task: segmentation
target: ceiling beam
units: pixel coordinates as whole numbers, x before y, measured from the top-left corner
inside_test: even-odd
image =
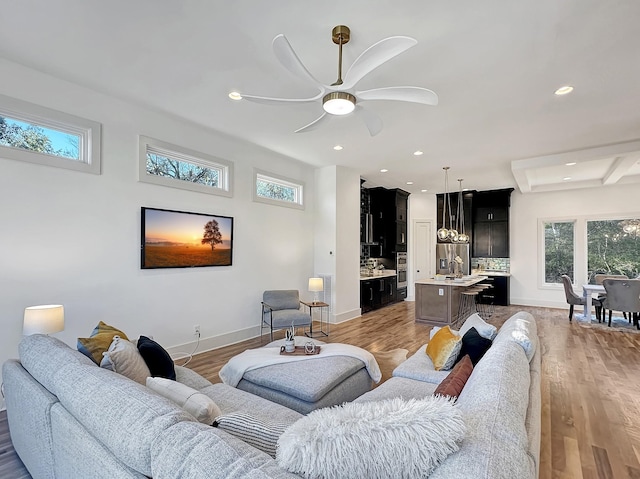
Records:
[[[635,164],[638,160],[639,156],[637,155],[630,155],[625,157],[617,157],[613,163],[608,171],[603,178],[602,185],[608,185],[617,183]]]

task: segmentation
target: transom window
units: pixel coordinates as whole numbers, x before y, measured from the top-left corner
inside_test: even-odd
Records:
[[[301,182],[257,170],[254,171],[254,199],[255,201],[303,209],[304,205],[303,197],[304,189],[304,184]]]
[[[100,159],[101,127],[99,123],[9,97],[0,95],[0,157],[16,160],[100,174]]]
[[[143,136],[140,136],[140,144],[139,177],[140,181],[212,194],[227,196],[232,196],[231,187],[232,163],[212,156]]]

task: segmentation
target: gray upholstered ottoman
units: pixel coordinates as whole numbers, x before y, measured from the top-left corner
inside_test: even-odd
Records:
[[[290,408],[304,414],[319,408],[336,405],[351,401],[372,389],[373,383],[362,361],[348,356],[330,356],[267,366],[245,372],[237,388],[246,391]]]

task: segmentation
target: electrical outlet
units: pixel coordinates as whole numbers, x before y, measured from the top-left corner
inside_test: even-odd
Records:
[[[199,336],[201,333],[200,329],[200,325],[194,325],[194,335]]]
[[[444,290],[443,288],[439,288],[438,292],[439,296],[444,296]]]

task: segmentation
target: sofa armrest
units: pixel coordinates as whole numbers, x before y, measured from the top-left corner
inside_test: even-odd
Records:
[[[188,368],[176,365],[175,367],[176,377],[176,381],[199,391],[204,388],[211,385],[212,383],[194,371]]]

